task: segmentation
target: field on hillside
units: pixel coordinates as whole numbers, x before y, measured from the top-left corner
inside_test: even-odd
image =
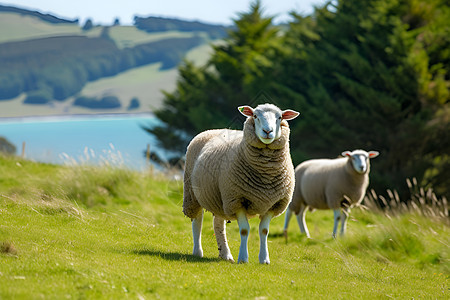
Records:
[[[107,95],[116,95],[122,103],[122,108],[118,109],[111,109],[104,111],[92,110],[73,106],[74,96],[60,102],[53,102],[48,105],[33,105],[22,104],[25,98],[25,94],[10,100],[0,102],[0,117],[41,116],[51,115],[74,114],[117,113],[125,113],[131,99],[135,97],[139,99],[140,103],[140,108],[127,112],[137,113],[153,111],[156,108],[160,108],[163,98],[162,90],[172,92],[175,87],[178,71],[174,68],[167,70],[160,70],[161,63],[157,63],[131,69],[114,76],[87,83],[79,95],[92,96],[99,97]],[[186,58],[200,65],[205,63],[212,49],[210,45],[203,45],[193,49],[187,53]]]
[[[141,107],[131,112],[148,112],[161,107],[163,96],[162,90],[172,92],[175,88],[178,75],[178,70],[174,68],[167,70],[160,69],[161,63],[156,63],[132,69],[121,73],[115,76],[101,79],[88,83],[80,93],[81,95],[99,97],[106,95],[115,95],[122,101],[122,107],[119,112],[124,112],[129,103],[132,98],[138,98],[141,104]],[[201,45],[189,51],[186,55],[186,59],[192,61],[198,65],[202,65],[206,63],[212,49],[210,45]],[[69,107],[68,110],[72,113],[89,113],[89,110],[75,107]],[[68,104],[74,100],[69,100]]]
[[[160,107],[163,97],[161,90],[173,91],[178,73],[177,68],[161,69],[162,63],[153,63],[127,70],[114,76],[104,77],[94,81],[88,82],[78,94],[59,101],[54,101],[40,105],[23,103],[26,98],[25,93],[11,99],[0,101],[0,117],[44,116],[49,115],[82,114],[113,113],[135,113],[148,112]],[[51,24],[34,17],[10,13],[0,12],[0,43],[58,36],[76,36],[99,37],[104,27],[98,26],[84,32],[78,24]],[[133,47],[147,43],[173,38],[187,38],[199,35],[207,38],[205,33],[173,31],[149,33],[132,26],[116,26],[108,28],[109,35],[119,49],[127,47]],[[116,109],[98,109],[94,110],[73,105],[75,98],[80,96],[93,97],[116,96],[121,103],[121,107]],[[210,45],[204,44],[190,50],[186,54],[186,58],[198,64],[204,64],[207,60],[211,51]],[[134,97],[140,101],[140,107],[131,111],[126,110]]]
[[[182,199],[182,183],[169,174],[153,172],[138,173],[110,167],[60,166],[41,164],[9,157],[0,157],[0,299],[45,299],[80,298],[113,299],[127,298],[136,299],[210,299],[225,298],[229,299],[358,298],[420,298],[445,299],[450,297],[449,288],[449,227],[441,221],[410,214],[392,218],[359,209],[352,210],[346,238],[334,240],[330,237],[332,222],[332,212],[318,212],[306,214],[312,237],[309,241],[301,237],[297,225],[292,221],[289,234],[289,244],[285,243],[282,233],[284,215],[272,220],[269,237],[270,265],[259,265],[258,260],[259,237],[257,233],[258,219],[250,219],[249,264],[233,264],[219,260],[210,213],[205,214],[202,238],[205,257],[201,259],[191,256],[192,244],[190,220],[184,217],[181,211]],[[232,254],[237,259],[239,240],[237,222],[232,222],[228,227],[228,238]]]
[[[80,26],[73,24],[53,24],[40,20],[37,18],[29,16],[24,16],[13,13],[0,12],[0,43],[22,40],[46,37],[50,36],[79,35],[83,34]],[[90,36],[98,36],[102,32],[100,28],[90,31]]]
[[[176,38],[191,37],[195,35],[195,33],[189,32],[169,31],[163,32],[149,33],[139,29],[133,26],[118,26],[110,28],[109,34],[119,48],[122,49],[128,47],[133,47],[137,45],[169,38]]]

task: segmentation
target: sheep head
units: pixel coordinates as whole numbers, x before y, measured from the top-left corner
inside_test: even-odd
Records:
[[[355,150],[351,152],[350,151],[346,151],[342,152],[342,156],[347,157],[349,157],[349,159],[353,168],[356,172],[360,174],[364,174],[370,170],[370,164],[369,159],[377,157],[380,153],[376,151],[371,151],[367,152],[363,150]]]
[[[259,105],[254,109],[249,106],[241,106],[237,109],[245,116],[253,119],[254,123],[255,133],[258,138],[262,143],[267,145],[271,143],[280,138],[282,129],[281,128],[283,120],[287,121],[296,118],[299,114],[298,112],[291,110],[286,110],[282,111],[276,106],[272,104],[262,104],[264,105]]]

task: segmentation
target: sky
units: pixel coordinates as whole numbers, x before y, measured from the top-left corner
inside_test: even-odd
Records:
[[[81,25],[89,18],[93,20],[94,24],[100,24],[105,25],[112,24],[117,17],[122,25],[132,25],[134,16],[140,16],[145,17],[149,16],[170,17],[174,17],[186,20],[195,20],[215,24],[232,25],[232,19],[237,17],[237,13],[248,11],[252,0],[142,0],[30,0],[21,0],[7,1],[0,0],[0,4],[34,10],[44,13],[48,13],[64,19],[78,19]],[[266,16],[275,16],[275,22],[281,22],[289,20],[289,12],[293,10],[304,15],[310,15],[313,11],[313,6],[323,4],[326,0],[262,0],[262,2]]]

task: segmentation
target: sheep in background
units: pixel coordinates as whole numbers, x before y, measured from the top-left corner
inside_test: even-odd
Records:
[[[342,153],[343,158],[329,159],[315,159],[306,161],[297,166],[295,170],[295,178],[296,182],[293,197],[286,212],[284,228],[284,234],[287,241],[287,228],[293,211],[296,215],[301,232],[309,238],[309,232],[305,222],[305,212],[308,207],[311,209],[332,209],[334,212],[334,218],[333,237],[336,237],[339,221],[341,221],[341,236],[345,233],[347,218],[351,207],[360,203],[365,195],[369,181],[370,163],[369,159],[377,157],[380,154],[376,151],[367,152],[362,150],[356,150],[352,152],[346,151]]]
[[[237,220],[240,232],[241,242],[239,251],[238,262],[248,263],[248,252],[247,245],[249,230],[248,218],[258,215],[262,218],[259,226],[260,242],[259,262],[263,264],[270,264],[267,243],[267,237],[269,230],[269,224],[272,218],[283,213],[291,199],[294,188],[294,170],[290,155],[289,144],[289,136],[290,130],[287,121],[296,118],[300,113],[290,110],[281,110],[273,104],[258,105],[255,109],[248,106],[242,106],[238,108],[241,113],[247,117],[242,131],[223,129],[205,131],[197,135],[190,143],[187,150],[184,179],[183,211],[186,216],[192,219],[192,227],[194,243],[193,254],[202,257],[203,253],[201,245],[201,229],[203,218],[203,208],[213,213],[214,217],[214,229],[219,251],[219,257],[234,262],[226,238],[226,220]]]

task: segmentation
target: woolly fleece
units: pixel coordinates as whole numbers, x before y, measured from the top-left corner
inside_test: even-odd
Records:
[[[183,211],[186,216],[193,219],[200,213],[202,207],[216,215],[228,220],[236,220],[236,212],[244,207],[249,217],[256,215],[264,215],[271,210],[275,216],[282,214],[286,208],[292,196],[294,188],[294,170],[289,149],[289,138],[290,130],[287,121],[281,120],[281,137],[270,144],[263,144],[256,135],[253,118],[247,118],[242,131],[223,129],[205,131],[194,137],[187,149],[184,182]]]
[[[288,208],[298,214],[301,208],[306,205],[311,208],[320,209],[337,209],[343,206],[343,201],[350,202],[345,205],[352,205],[359,204],[362,200],[364,196],[369,182],[370,163],[368,160],[368,168],[365,174],[360,174],[355,171],[348,157],[333,159],[317,159],[305,161],[296,167],[295,172],[295,178],[296,182],[293,197]]]

